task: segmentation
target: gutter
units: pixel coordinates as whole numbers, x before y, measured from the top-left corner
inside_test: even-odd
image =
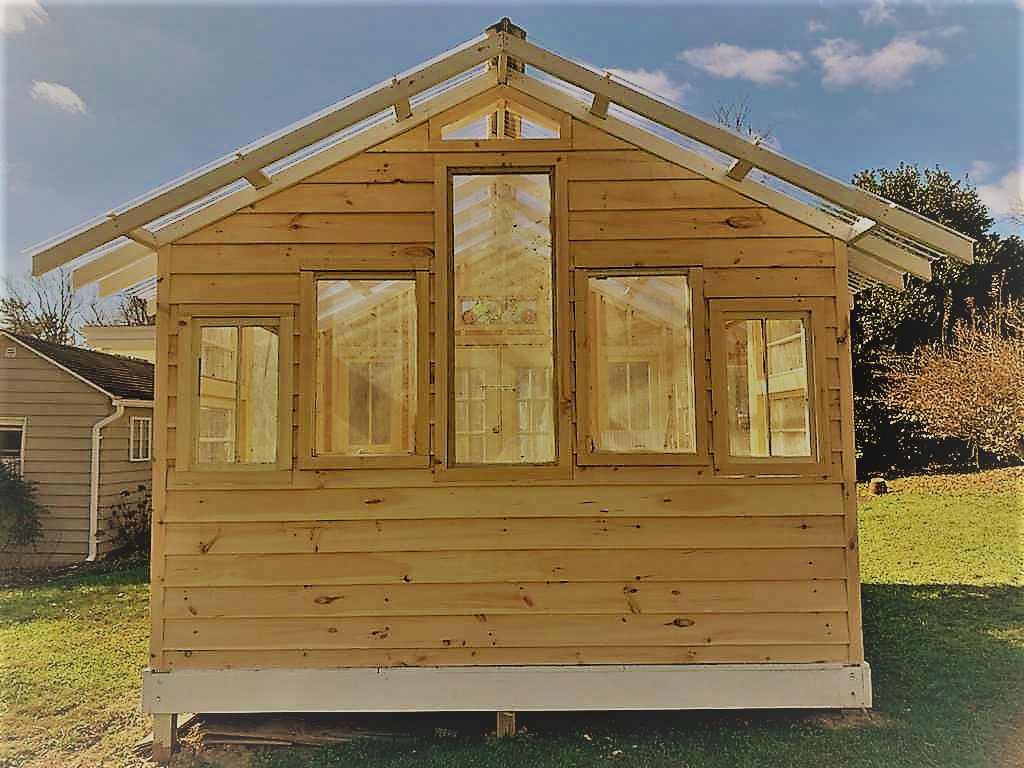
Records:
[[[96,561],[98,547],[98,518],[99,494],[101,432],[104,427],[124,416],[126,400],[111,400],[116,410],[92,426],[91,439],[90,504],[89,513],[89,546],[87,562]]]

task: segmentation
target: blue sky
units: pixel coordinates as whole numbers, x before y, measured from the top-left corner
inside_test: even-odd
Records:
[[[63,4],[1,0],[0,41],[4,48],[4,192],[1,272],[11,278],[31,267],[23,249],[101,213],[185,172],[472,37],[507,12],[538,44],[617,73],[674,99],[694,113],[710,118],[717,106],[746,100],[754,127],[769,128],[783,153],[846,181],[859,169],[909,162],[969,175],[997,214],[1009,213],[1021,187],[1021,0],[992,3],[887,2],[849,3],[638,4],[541,6],[523,2],[459,6],[315,4]]]

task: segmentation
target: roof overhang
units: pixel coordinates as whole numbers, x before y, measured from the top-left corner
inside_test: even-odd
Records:
[[[154,297],[157,249],[407,130],[500,84],[507,86],[788,215],[848,244],[851,293],[878,283],[902,290],[905,273],[929,280],[931,262],[947,255],[966,263],[973,261],[973,239],[862,189],[824,175],[720,125],[707,122],[607,73],[561,56],[525,40],[508,23],[499,23],[485,33],[403,74],[364,91],[239,150],[52,240],[29,250],[36,275],[71,263],[75,287],[98,283],[101,296],[127,290],[148,299]],[[527,65],[540,74],[526,73]]]

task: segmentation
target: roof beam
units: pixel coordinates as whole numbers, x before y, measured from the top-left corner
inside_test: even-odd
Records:
[[[767,172],[794,185],[933,246],[966,263],[973,261],[973,241],[959,233],[885,200],[820,173],[761,146],[753,144],[741,136],[604,77],[599,73],[517,37],[503,35],[503,48],[512,56],[547,73],[596,94],[607,96],[609,100],[638,114],[704,143]]]
[[[753,163],[747,160],[737,159],[730,167],[726,173],[727,176],[737,181],[743,181],[754,167]]]
[[[172,212],[244,177],[248,172],[265,167],[334,134],[355,123],[390,108],[402,98],[407,98],[491,59],[502,52],[502,40],[510,36],[484,34],[396,78],[356,94],[268,139],[257,142],[151,194],[115,213],[115,218],[90,223],[56,242],[39,246],[29,251],[33,259],[33,274],[40,275],[116,238]]]
[[[879,226],[877,222],[867,217],[862,217],[851,226],[851,235],[847,240],[847,244],[851,245],[869,235],[874,233],[878,230]]]
[[[148,248],[154,250],[158,247],[156,243],[156,237],[151,231],[143,227],[139,227],[125,234],[135,242]]]
[[[249,171],[242,176],[254,189],[261,189],[271,184],[271,178],[264,172],[260,169],[255,169]]]
[[[610,101],[607,97],[600,94],[594,94],[592,102],[589,110],[592,115],[599,118],[603,118],[607,117]]]
[[[447,110],[467,99],[485,92],[496,85],[495,74],[491,72],[479,75],[445,92],[414,108],[411,123],[392,123],[375,126],[351,138],[279,171],[271,177],[271,184],[261,189],[241,189],[193,213],[154,232],[159,247],[188,235],[246,206],[255,203],[316,173],[351,157]],[[72,280],[76,289],[131,266],[147,255],[150,250],[132,242],[114,249],[75,270]]]
[[[396,121],[401,122],[412,117],[412,112],[410,100],[408,96],[404,96],[396,101],[393,106]]]

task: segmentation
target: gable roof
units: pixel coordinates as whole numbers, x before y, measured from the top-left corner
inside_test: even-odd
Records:
[[[74,261],[73,282],[78,287],[98,281],[101,296],[127,290],[149,299],[155,294],[156,249],[407,130],[501,84],[765,204],[848,244],[851,293],[879,283],[901,290],[905,272],[929,280],[931,261],[948,255],[967,263],[973,260],[973,239],[862,189],[828,177],[724,127],[704,121],[631,84],[528,42],[524,32],[504,19],[483,34],[399,76],[364,91],[241,149],[53,240],[29,250],[36,275]]]
[[[154,365],[146,361],[123,357],[66,345],[52,343],[31,337],[0,330],[0,334],[19,343],[115,400],[153,401]]]

